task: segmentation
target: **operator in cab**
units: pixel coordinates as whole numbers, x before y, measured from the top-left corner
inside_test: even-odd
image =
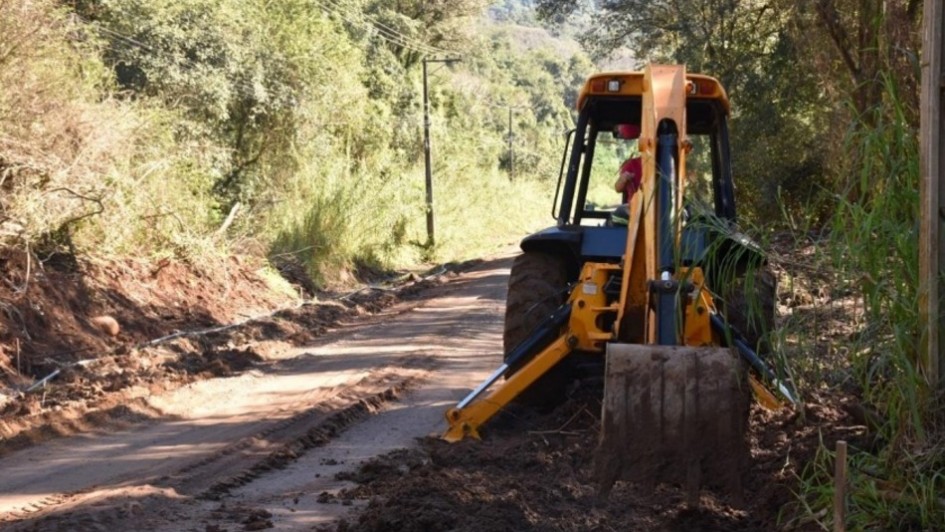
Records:
[[[642,178],[642,159],[637,155],[625,160],[620,166],[617,179],[614,185],[615,191],[622,194],[622,204],[612,213],[610,221],[612,225],[627,225],[629,216],[628,206],[630,199],[639,188]],[[617,124],[614,129],[614,137],[623,140],[635,140],[639,138],[640,132],[639,126],[634,124]]]

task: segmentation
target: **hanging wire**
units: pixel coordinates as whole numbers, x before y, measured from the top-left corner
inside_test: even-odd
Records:
[[[448,53],[446,51],[425,43],[416,40],[403,34],[380,22],[375,19],[363,14],[355,15],[349,10],[342,6],[338,0],[321,0],[334,7],[333,12],[346,19],[349,23],[356,24],[351,18],[357,18],[364,19],[366,24],[384,39],[419,53],[431,55]]]
[[[366,28],[370,32],[389,43],[425,56],[430,55],[449,54],[446,50],[424,43],[407,36],[371,17],[363,14],[355,15],[337,0],[313,0],[325,13],[335,15],[352,25]],[[117,44],[125,45],[126,49],[135,48],[147,51],[153,54],[168,57],[173,56],[169,52],[153,47],[127,34],[96,24],[77,16],[78,20],[104,34],[111,36]],[[242,96],[253,99],[258,98],[258,86],[254,83],[241,79],[229,79],[231,86]],[[183,59],[184,63],[192,67],[200,65],[197,61]],[[113,52],[119,53],[123,51],[112,47],[106,47]],[[181,59],[174,56],[175,61]]]
[[[402,40],[414,43],[422,47],[437,53],[446,53],[446,51],[433,46],[411,38],[384,24],[378,20],[362,13],[361,17],[365,19],[378,28],[386,31],[392,34],[400,36]],[[340,0],[326,0],[340,9],[344,8],[340,5]]]
[[[379,37],[391,43],[424,55],[447,54],[447,51],[413,39],[381,23],[375,19],[363,14],[355,15],[335,0],[316,0],[323,10],[336,15],[352,25],[366,27],[371,30]],[[355,20],[358,18],[364,21]]]
[[[90,22],[80,18],[78,19],[101,32],[112,36],[120,43],[128,47],[124,50],[120,50],[112,47],[105,47],[114,53],[120,53],[130,48],[136,48],[144,50],[156,55],[161,55],[165,57],[172,57],[170,53],[153,47],[125,34]],[[247,98],[253,99],[258,98],[257,85],[242,79],[230,79],[230,83],[237,89],[237,93]],[[199,62],[184,59],[184,63],[192,67],[199,66]],[[174,57],[175,60],[180,58]]]

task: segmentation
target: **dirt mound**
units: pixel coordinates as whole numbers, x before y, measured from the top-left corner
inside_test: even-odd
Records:
[[[153,263],[133,260],[52,260],[42,263],[34,257],[7,251],[0,259],[0,435],[0,453],[51,437],[81,432],[97,426],[125,425],[129,420],[151,416],[142,398],[200,379],[230,376],[277,357],[289,347],[308,344],[339,323],[379,312],[405,299],[419,299],[425,289],[440,282],[436,279],[410,281],[395,289],[366,288],[351,295],[324,293],[300,305],[290,294],[276,292],[259,273],[264,265],[258,260],[235,257],[199,267],[168,260]]]
[[[74,260],[63,266],[62,261],[39,262],[32,256],[7,250],[0,260],[0,299],[4,302],[0,320],[0,365],[3,369],[2,384],[14,386],[45,375],[64,363],[100,356],[180,330],[189,330],[233,322],[244,313],[257,313],[287,304],[290,298],[271,289],[257,272],[263,265],[234,257],[213,265],[191,266],[185,263],[163,260],[156,263],[134,260]],[[120,327],[116,338],[104,332],[94,320],[101,317],[111,318]]]
[[[750,439],[752,458],[742,501],[702,490],[697,508],[686,505],[687,495],[679,486],[661,485],[650,491],[631,483],[619,481],[607,499],[598,498],[598,482],[591,473],[600,424],[600,389],[587,388],[548,415],[535,417],[515,414],[489,427],[488,437],[483,442],[465,441],[451,445],[436,439],[425,439],[418,450],[395,452],[370,462],[348,477],[361,485],[340,495],[342,499],[363,499],[371,502],[355,523],[340,522],[338,530],[622,530],[698,530],[702,531],[769,530],[777,528],[782,508],[794,500],[790,489],[804,464],[814,456],[822,434],[825,442],[855,438],[863,432],[862,426],[843,426],[848,420],[836,402],[828,398],[822,403],[809,405],[810,414],[804,423],[792,411],[772,412],[752,410]]]

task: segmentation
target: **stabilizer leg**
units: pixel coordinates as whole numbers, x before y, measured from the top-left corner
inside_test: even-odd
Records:
[[[553,342],[497,388],[481,399],[476,398],[482,393],[506,371],[508,365],[504,364],[488,379],[459,404],[445,413],[449,427],[441,438],[452,443],[468,437],[479,438],[478,428],[512,401],[515,397],[532,384],[572,351],[575,338],[566,332]]]

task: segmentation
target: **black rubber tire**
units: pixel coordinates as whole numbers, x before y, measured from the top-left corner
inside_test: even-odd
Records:
[[[742,334],[750,345],[758,354],[763,355],[771,351],[769,336],[776,328],[777,276],[768,266],[761,266],[750,272],[745,268],[740,268],[737,276],[722,292],[722,302],[718,305],[721,313],[730,325]]]
[[[533,330],[568,298],[568,269],[564,258],[541,252],[525,252],[514,260],[509,279],[503,342],[506,355],[532,334]],[[564,400],[566,388],[571,376],[567,360],[563,360],[516,398],[517,403],[533,407],[544,408],[553,406]],[[508,375],[514,374],[521,365],[509,369]],[[551,337],[548,342],[556,339]]]

